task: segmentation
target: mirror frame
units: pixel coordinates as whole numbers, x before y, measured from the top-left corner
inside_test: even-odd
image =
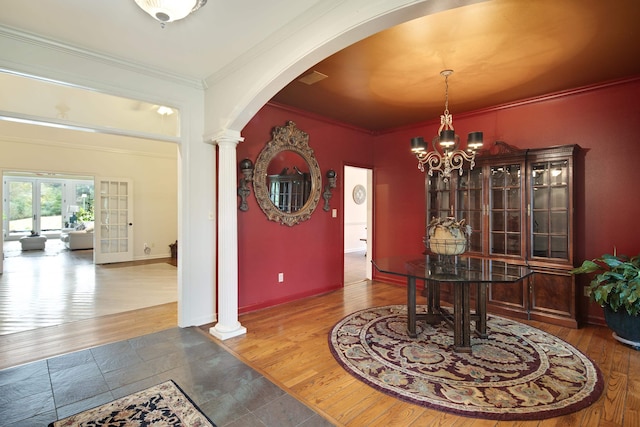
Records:
[[[253,182],[255,196],[259,205],[269,220],[277,222],[288,226],[292,226],[309,219],[317,206],[321,195],[321,172],[313,151],[308,145],[309,135],[296,127],[295,123],[288,120],[284,126],[275,126],[272,131],[272,138],[261,151],[255,165]],[[276,207],[270,197],[267,182],[267,173],[268,165],[275,156],[282,151],[292,151],[300,155],[308,163],[311,180],[311,188],[309,196],[302,208],[292,213],[283,212]]]

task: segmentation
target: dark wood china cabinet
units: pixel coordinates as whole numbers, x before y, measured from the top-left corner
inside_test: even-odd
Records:
[[[465,218],[473,230],[466,255],[531,266],[536,273],[525,281],[515,284],[491,284],[487,301],[489,312],[542,321],[574,328],[578,326],[576,280],[569,272],[573,267],[574,200],[573,187],[575,157],[580,148],[576,144],[537,149],[520,149],[497,141],[492,146],[476,155],[474,170],[464,170],[462,176],[455,171],[448,182],[444,182],[440,175],[426,175],[427,224],[432,217],[452,215],[459,219]],[[443,286],[441,298],[451,301],[451,291]]]

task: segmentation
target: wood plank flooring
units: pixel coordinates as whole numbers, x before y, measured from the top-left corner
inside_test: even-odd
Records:
[[[406,293],[403,287],[376,282],[361,282],[328,294],[290,303],[240,316],[240,321],[248,330],[246,335],[227,340],[221,343],[242,360],[337,425],[352,426],[493,426],[640,426],[640,352],[615,341],[607,328],[591,326],[576,330],[535,322],[528,323],[565,340],[593,359],[601,369],[605,380],[605,391],[598,401],[584,410],[564,416],[545,420],[521,422],[501,422],[460,417],[406,403],[377,391],[354,378],[338,365],[330,353],[327,342],[329,329],[347,314],[366,307],[405,303]]]
[[[376,282],[365,281],[325,294],[242,315],[240,319],[248,334],[221,342],[224,347],[272,381],[338,426],[523,426],[527,427],[568,426],[640,426],[640,353],[614,340],[608,328],[591,326],[576,330],[535,322],[526,322],[570,343],[594,360],[603,373],[606,388],[601,398],[588,408],[573,414],[541,421],[501,422],[460,417],[402,402],[377,391],[354,378],[338,365],[330,353],[327,342],[329,330],[347,314],[365,307],[404,303],[406,294],[403,287]],[[51,356],[145,334],[176,326],[176,304],[165,305],[8,335],[0,336],[0,369]],[[206,332],[213,325],[201,325]]]
[[[177,269],[165,259],[101,265],[93,265],[93,250],[67,250],[59,239],[51,239],[46,242],[45,251],[21,251],[19,241],[4,242],[4,272],[0,277],[0,336],[26,330],[44,327],[169,303],[177,301]]]

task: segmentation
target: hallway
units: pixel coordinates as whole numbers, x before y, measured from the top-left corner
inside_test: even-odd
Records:
[[[356,252],[344,253],[344,286],[348,286],[366,280],[366,257],[364,251],[360,251]]]

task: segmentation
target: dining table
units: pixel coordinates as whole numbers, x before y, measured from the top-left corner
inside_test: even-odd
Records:
[[[498,283],[514,284],[526,279],[534,273],[528,265],[477,257],[444,255],[422,254],[418,255],[403,255],[373,259],[372,263],[378,272],[405,277],[407,285],[407,333],[412,338],[417,338],[416,323],[419,319],[434,324],[444,320],[453,327],[453,348],[455,352],[472,352],[471,337],[472,333],[482,338],[487,338],[487,301],[488,285]],[[450,284],[453,289],[453,313],[448,309],[441,306],[440,295],[441,284]],[[424,284],[422,294],[427,298],[424,312],[417,313],[417,280]],[[471,288],[475,288],[475,307],[471,307]]]

